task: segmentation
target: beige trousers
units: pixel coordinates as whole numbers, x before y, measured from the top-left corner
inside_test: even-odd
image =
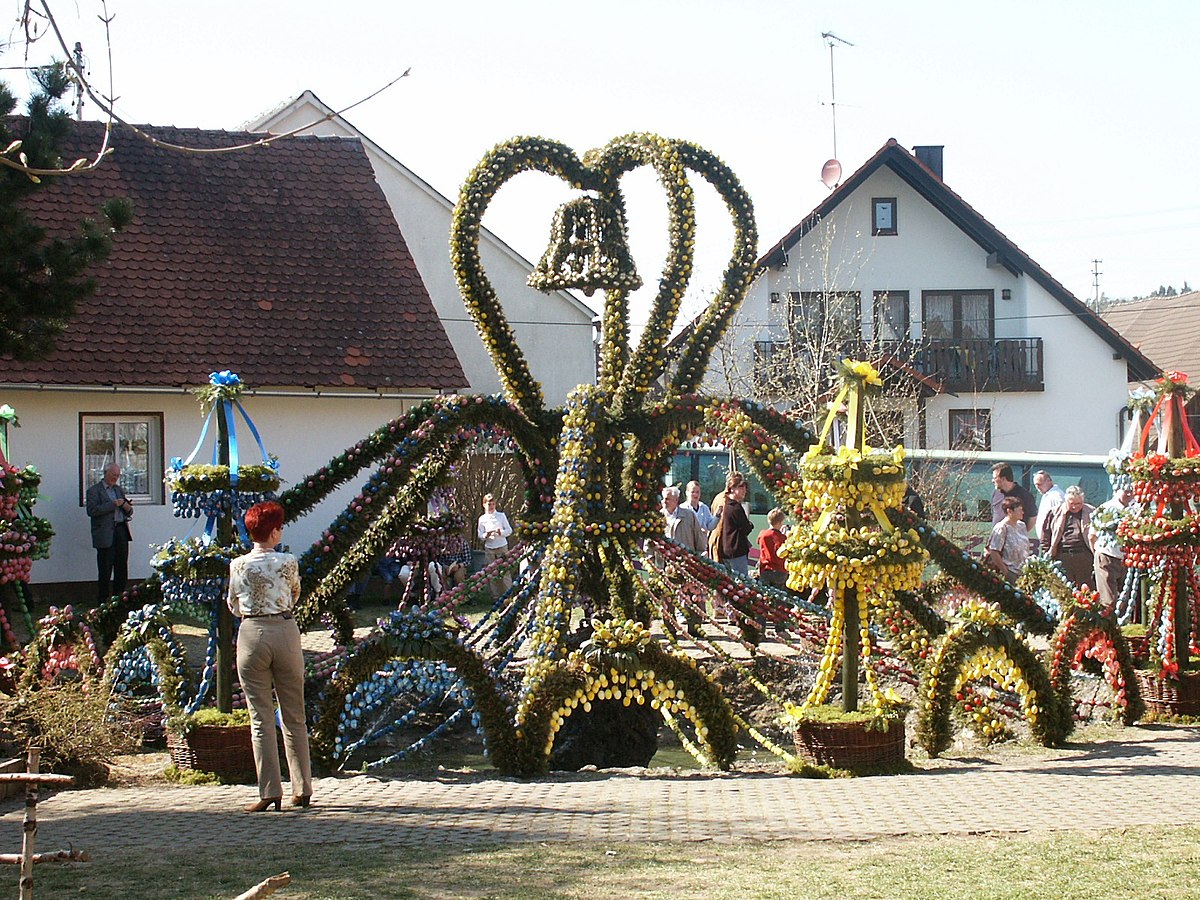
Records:
[[[304,665],[299,630],[294,620],[277,617],[259,617],[242,619],[237,640],[237,673],[246,695],[260,798],[282,797],[281,775],[276,732],[276,721],[272,685],[278,701],[292,792],[293,796],[312,796],[312,781],[304,702]]]
[[[502,574],[490,580],[489,587],[493,599],[498,599],[513,586],[512,577],[507,571]],[[485,565],[489,564],[510,552],[507,542],[502,548],[484,548]]]

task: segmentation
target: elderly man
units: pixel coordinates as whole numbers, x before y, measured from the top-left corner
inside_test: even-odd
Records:
[[[1092,549],[1091,518],[1094,508],[1086,503],[1084,492],[1077,486],[1071,486],[1065,490],[1065,500],[1051,516],[1046,536],[1042,540],[1042,548],[1051,559],[1058,560],[1062,565],[1069,580],[1077,587],[1095,588],[1094,562]]]
[[[1065,492],[1055,484],[1051,476],[1044,470],[1040,470],[1034,474],[1034,484],[1036,488],[1042,495],[1038,504],[1035,529],[1030,536],[1040,542],[1046,522],[1065,499]]]
[[[699,554],[703,554],[705,550],[705,539],[696,517],[691,510],[680,504],[680,492],[678,486],[667,486],[662,490],[662,506],[665,519],[664,535],[669,539]]]
[[[105,603],[114,594],[123,594],[127,585],[128,551],[131,535],[129,522],[133,514],[133,506],[119,482],[121,467],[114,462],[105,467],[102,479],[87,489],[85,497],[85,508],[90,519],[92,544],[96,550],[98,571],[97,603]]]
[[[679,544],[700,555],[704,555],[706,548],[705,536],[692,510],[680,504],[680,492],[678,486],[666,486],[662,492],[662,510],[665,518],[664,535],[670,540]],[[680,600],[688,634],[697,637],[701,635],[701,621],[694,608],[703,611],[705,604],[705,591],[699,584],[689,581],[680,586]]]

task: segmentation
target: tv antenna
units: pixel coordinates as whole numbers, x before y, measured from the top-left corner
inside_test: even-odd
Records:
[[[1098,266],[1104,261],[1100,259],[1092,259],[1093,288],[1094,294],[1094,305],[1099,309],[1100,297],[1100,282],[1099,277],[1102,273]]]
[[[834,60],[834,50],[837,43],[850,47],[855,45],[851,42],[844,39],[831,32],[822,32],[821,36],[826,42],[830,50],[831,108],[833,147],[833,158],[837,160],[836,111],[836,90]]]

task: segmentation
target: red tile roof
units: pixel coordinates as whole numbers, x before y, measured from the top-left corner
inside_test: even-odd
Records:
[[[307,136],[282,139],[269,146],[222,154],[190,154],[159,148],[118,126],[112,141],[115,151],[94,173],[51,179],[29,204],[38,221],[54,233],[75,228],[81,216],[96,216],[103,200],[125,196],[133,203],[133,224],[115,237],[112,257],[91,270],[99,289],[85,301],[48,359],[26,363],[4,360],[0,382],[66,385],[189,386],[204,384],[210,371],[235,370],[250,387],[458,389],[467,381],[358,139]],[[262,135],[146,126],[157,139],[193,148],[226,147],[258,140]],[[93,154],[101,141],[102,123],[79,123],[63,160]]]
[[[1183,371],[1191,376],[1193,385],[1200,380],[1200,292],[1193,291],[1170,297],[1150,297],[1139,300],[1118,303],[1104,310],[1102,314],[1105,320],[1143,353],[1150,357],[1164,370]]]

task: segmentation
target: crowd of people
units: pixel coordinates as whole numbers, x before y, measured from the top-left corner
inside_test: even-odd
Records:
[[[1014,480],[1012,467],[1004,463],[993,465],[992,530],[985,546],[985,561],[1014,583],[1027,559],[1039,553],[1059,563],[1065,575],[1075,587],[1097,591],[1102,609],[1112,608],[1119,598],[1126,576],[1122,549],[1116,535],[1115,525],[1132,501],[1132,492],[1126,488],[1118,489],[1112,498],[1100,506],[1101,517],[1110,527],[1094,527],[1098,509],[1087,502],[1086,494],[1079,485],[1061,489],[1046,470],[1035,472],[1033,482],[1040,495],[1040,500]]]

